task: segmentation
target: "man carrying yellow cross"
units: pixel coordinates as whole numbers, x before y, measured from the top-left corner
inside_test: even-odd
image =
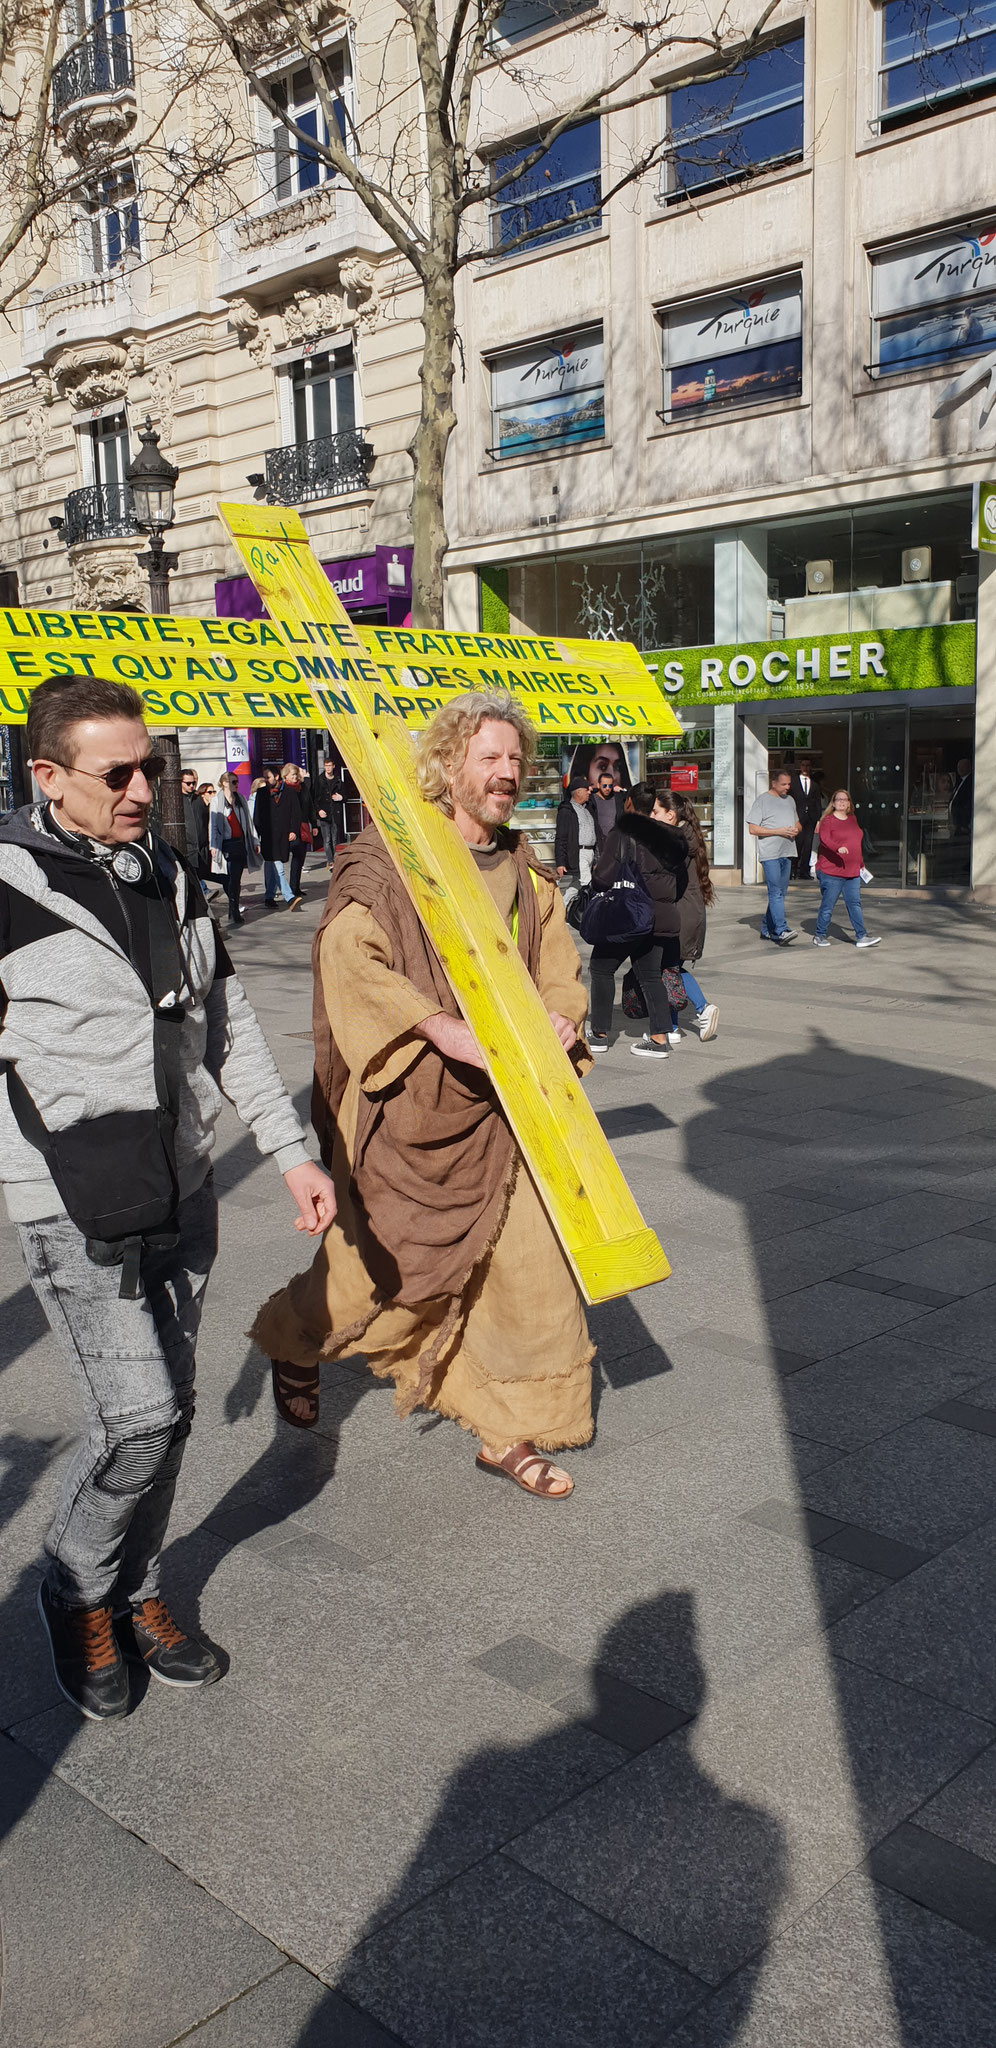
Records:
[[[273,1362],[274,1391],[280,1413],[297,1427],[314,1426],[319,1412],[319,1361],[361,1350],[377,1375],[393,1377],[402,1414],[421,1406],[453,1418],[479,1439],[478,1465],[544,1498],[566,1498],[574,1481],[541,1453],[586,1443],[592,1436],[590,1343],[577,1286],[492,1086],[477,1041],[462,1017],[443,967],[377,829],[371,825],[337,860],[326,912],[315,940],[316,1127],[336,1185],[339,1212],[309,1269],[263,1306],[252,1333]],[[536,735],[515,697],[471,692],[446,703],[416,742],[416,771],[422,796],[453,820],[579,1074],[591,1064],[579,1032],[587,1009],[577,956],[555,883],[519,834],[506,830]]]

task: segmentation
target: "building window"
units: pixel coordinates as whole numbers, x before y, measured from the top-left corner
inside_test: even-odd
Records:
[[[528,167],[493,196],[491,224],[494,251],[536,247],[601,226],[600,121],[596,118],[565,131],[537,161],[529,162],[531,154],[541,146],[536,136],[492,160],[492,177],[495,184],[525,162]]]
[[[296,361],[290,368],[294,437],[297,446],[353,429],[356,423],[355,366],[352,347],[324,351]]]
[[[85,265],[95,273],[102,273],[112,269],[127,258],[141,256],[141,238],[138,200],[134,164],[128,163],[112,171],[84,191],[81,201],[81,241]]]
[[[692,83],[667,93],[668,150],[665,168],[665,191],[672,196],[736,182],[753,171],[797,160],[803,153],[804,33],[800,30],[789,37],[758,52],[725,77]]]
[[[602,330],[600,326],[553,337],[501,354],[490,361],[493,446],[489,451],[494,458],[539,454],[555,449],[567,449],[604,437],[604,382]]]
[[[126,411],[122,406],[119,410],[107,409],[77,428],[84,485],[98,487],[123,501],[126,492],[125,473],[130,457]]]
[[[950,230],[926,241],[883,252],[872,258],[872,373],[882,374],[950,361],[996,347],[996,220]]]
[[[311,141],[304,140],[282,121],[275,121],[273,132],[274,181],[277,200],[287,199],[313,189],[334,175],[333,167],[318,151],[329,143],[329,130],[310,70],[300,67],[271,82],[271,91],[287,118]],[[345,142],[348,131],[346,53],[342,47],[325,53],[322,61],[331,93],[339,138]]]
[[[510,0],[496,19],[491,32],[491,41],[515,43],[568,23],[574,16],[591,11],[597,0]]]
[[[728,409],[765,400],[798,396],[802,389],[802,334],[801,279],[797,276],[688,303],[661,313],[663,345],[663,418],[668,419]]]
[[[881,8],[880,122],[886,127],[921,118],[944,106],[965,102],[996,89],[996,0],[885,0]]]

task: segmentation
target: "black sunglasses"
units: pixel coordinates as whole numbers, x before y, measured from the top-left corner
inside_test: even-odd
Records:
[[[118,764],[101,773],[86,770],[73,766],[68,772],[87,775],[90,779],[101,780],[112,793],[120,793],[126,790],[137,773],[141,773],[148,782],[155,782],[163,773],[166,766],[166,758],[158,754],[152,754],[139,763]]]

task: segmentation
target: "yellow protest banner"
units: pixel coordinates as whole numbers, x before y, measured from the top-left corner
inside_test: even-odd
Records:
[[[419,794],[405,719],[392,708],[375,667],[371,676],[362,643],[312,553],[304,525],[294,512],[230,504],[218,508],[278,628],[299,632],[303,616],[337,623],[340,657],[355,660],[349,706],[329,714],[330,729],[444,966],[458,1003],[481,1048],[492,1082],[579,1286],[590,1303],[666,1278],[669,1265],[654,1233],[646,1226],[541,1000],[462,838],[450,820]]]
[[[322,616],[323,592],[314,586],[308,613],[287,613],[282,629],[273,621],[0,608],[0,723],[24,723],[32,687],[47,675],[83,672],[129,683],[141,692],[150,722],[189,727],[328,726],[328,714],[352,709],[350,691],[362,664],[362,679],[374,686],[388,709],[414,729],[424,724],[449,694],[471,688],[510,688],[541,731],[596,737],[611,731],[624,738],[681,731],[675,715],[634,649],[622,644],[354,627]],[[322,587],[331,587],[316,562]]]

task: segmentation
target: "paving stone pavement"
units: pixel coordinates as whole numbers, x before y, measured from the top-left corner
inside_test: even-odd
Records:
[[[56,1691],[33,1609],[47,1509],[77,1415],[7,1226],[0,1229],[0,1546],[5,1652],[0,1664],[0,2039],[7,2048],[532,2048],[996,2048],[996,1082],[990,1045],[996,942],[992,916],[957,905],[867,898],[868,923],[886,942],[860,957],[836,928],[830,952],[811,949],[816,900],[807,885],[790,897],[801,939],[783,952],[758,944],[759,893],[730,891],[714,909],[700,980],[722,1011],[719,1038],[702,1046],[691,1031],[664,1066],[630,1065],[628,1023],[590,1081],[591,1099],[675,1270],[668,1283],[591,1313],[599,1345],[597,1441],[567,1455],[577,1491],[561,1505],[480,1484],[467,1438],[426,1416],[403,1422],[358,1359],[328,1370],[316,1434],[277,1430],[261,1361],[242,1336],[260,1299],[305,1261],[284,1188],[230,1115],[217,1154],[223,1242],[202,1331],[198,1417],[178,1496],[165,1577],[170,1601],[232,1659],[224,1683],[190,1699],[152,1685],[122,1724],[82,1725]],[[304,913],[251,911],[232,947],[281,1067],[303,1108],[309,1091],[310,943],[324,877],[314,868]]]

